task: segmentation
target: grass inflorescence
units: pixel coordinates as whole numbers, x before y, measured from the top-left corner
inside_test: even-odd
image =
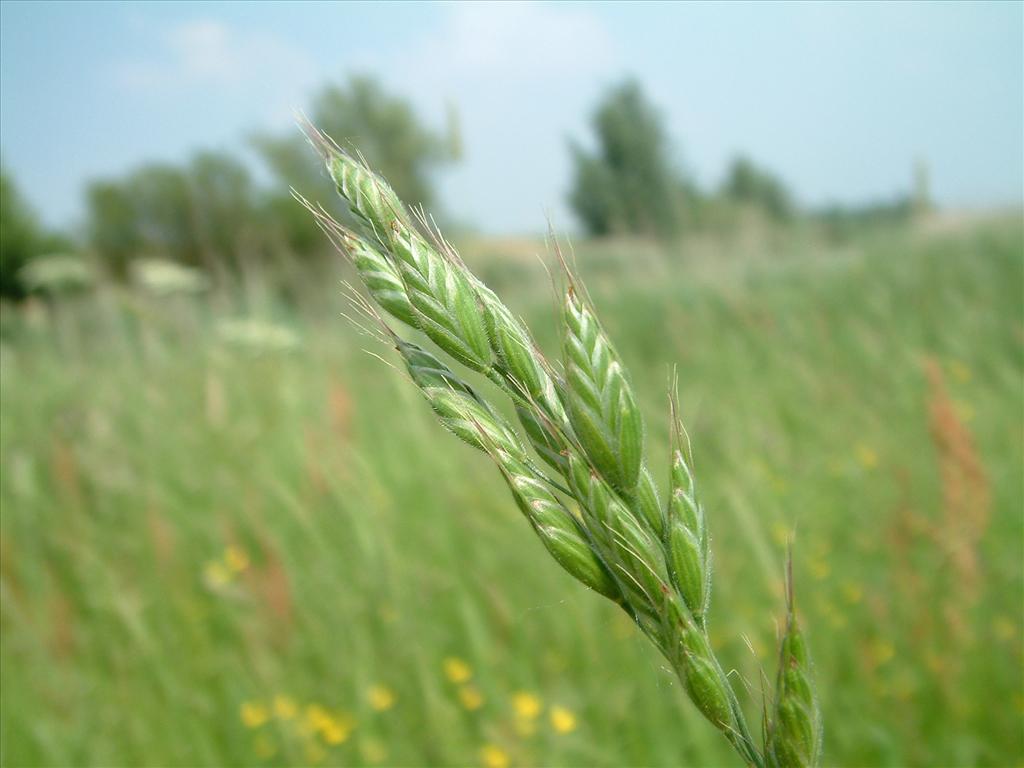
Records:
[[[494,384],[512,400],[522,433],[440,357],[405,339],[375,307],[356,299],[361,309],[383,329],[400,356],[409,375],[446,429],[492,458],[520,510],[551,555],[574,578],[619,605],[666,658],[698,711],[725,736],[746,763],[753,766],[816,766],[821,754],[821,716],[813,689],[810,658],[790,599],[780,655],[774,706],[766,712],[763,738],[754,737],[735,691],[713,649],[707,629],[712,577],[707,525],[673,391],[671,465],[668,495],[663,501],[646,463],[644,422],[630,378],[591,301],[554,242],[565,281],[559,313],[562,359],[554,365],[542,354],[525,325],[467,267],[449,243],[429,227],[425,215],[411,215],[384,180],[311,126],[306,133],[324,158],[328,172],[364,231],[347,231],[322,209],[305,203],[337,246],[347,255],[379,309],[409,329],[422,332],[442,353]]]

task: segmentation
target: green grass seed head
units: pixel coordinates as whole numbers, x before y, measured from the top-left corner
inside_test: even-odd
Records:
[[[524,431],[532,446],[543,461],[563,475],[568,471],[568,461],[564,452],[565,445],[558,435],[555,429],[544,417],[537,414],[529,408],[522,405],[516,405],[516,412]]]
[[[643,443],[642,418],[631,387],[620,362],[591,310],[571,288],[566,295],[563,314],[565,333],[563,348],[566,377],[565,406],[578,440],[594,465],[611,485],[622,492],[631,493],[637,484],[642,459]]]
[[[788,578],[788,613],[785,633],[780,644],[779,667],[776,679],[775,699],[771,717],[766,729],[765,755],[771,768],[805,768],[816,765],[820,762],[822,743],[821,713],[813,685],[811,659],[793,607],[792,590],[792,574]]]
[[[668,546],[674,582],[689,609],[699,621],[703,621],[707,608],[710,589],[710,570],[708,560],[707,537],[703,510],[696,498],[692,474],[681,449],[678,445],[673,453],[673,459],[670,477],[670,493],[668,505]]]
[[[389,248],[416,316],[418,327],[443,350],[460,362],[477,371],[488,371],[493,360],[489,339],[472,284],[462,266],[448,258],[423,237],[409,228],[395,223],[389,243]]]
[[[531,399],[547,398],[552,390],[549,378],[540,361],[528,332],[491,290],[479,284],[477,288],[478,299],[482,308],[491,345],[500,364],[510,377]]]
[[[711,570],[705,517],[695,493],[693,475],[682,448],[674,398],[672,402],[674,437],[669,499],[663,507],[643,457],[644,429],[634,393],[619,359],[593,312],[571,283],[562,311],[564,376],[555,375],[535,348],[528,329],[465,266],[440,235],[431,242],[415,230],[390,188],[350,157],[329,150],[329,166],[343,196],[379,238],[385,253],[362,241],[355,263],[373,298],[390,313],[420,328],[442,351],[486,377],[511,397],[527,439],[522,438],[474,391],[433,354],[405,341],[395,340],[409,373],[447,429],[486,453],[497,463],[517,504],[554,559],[575,578],[623,606],[671,662],[696,708],[722,731],[749,766],[813,765],[820,754],[820,718],[809,675],[809,662],[792,614],[783,647],[775,706],[766,727],[763,754],[750,736],[741,708],[711,648],[706,629]],[[544,476],[531,459],[526,443],[562,477],[557,482]],[[570,513],[559,492],[578,504],[579,514]]]
[[[669,546],[672,575],[679,592],[687,606],[698,620],[702,620],[704,612],[704,597],[706,580],[704,566],[699,543],[689,529],[675,519],[670,525],[669,536]]]
[[[568,471],[567,478],[574,495],[581,503],[583,521],[602,557],[608,564],[619,583],[627,602],[635,613],[656,618],[659,606],[669,591],[667,569],[661,544],[645,523],[641,522],[603,478],[593,470],[581,456],[572,449],[567,454]]]
[[[681,613],[677,614],[676,630],[670,641],[678,645],[670,649],[666,655],[675,661],[690,698],[706,718],[733,739],[741,738],[742,731],[733,694],[726,678],[716,660],[706,633],[693,620],[683,608]]]
[[[666,512],[659,498],[656,484],[648,468],[642,465],[640,471],[637,484],[630,498],[631,506],[637,510],[640,516],[656,536],[660,537],[664,536]]]
[[[634,607],[638,610],[649,610],[659,614],[664,601],[671,599],[670,584],[663,550],[660,543],[620,500],[614,498],[609,505],[609,518],[606,524],[609,530],[609,539],[616,564],[636,587],[639,593]]]
[[[403,204],[387,182],[368,169],[363,163],[330,144],[325,151],[327,169],[340,195],[345,198],[354,214],[363,221],[369,231],[384,242],[396,224],[408,228],[410,224],[409,216]]]
[[[422,390],[432,408],[446,428],[471,445],[483,451],[502,450],[515,455],[525,457],[526,453],[514,432],[498,417],[482,403],[472,399],[457,391],[445,388],[427,388]]]
[[[510,455],[525,458],[526,452],[514,431],[466,384],[432,354],[413,344],[399,340],[396,345],[406,365],[407,370],[444,426],[457,436],[474,447],[489,453],[495,450],[504,451]]]
[[[416,344],[397,338],[395,344],[411,377],[420,389],[433,388],[446,388],[461,392],[476,400],[480,399],[474,390],[460,378],[432,353]]]
[[[590,588],[614,601],[621,601],[621,594],[612,577],[591,547],[580,524],[527,464],[512,457],[499,456],[498,461],[518,506],[530,521],[536,533],[555,560],[569,573]]]
[[[732,732],[737,725],[732,707],[728,684],[723,678],[717,666],[709,654],[697,654],[687,653],[684,664],[683,679],[689,697],[708,720],[721,730]]]
[[[549,430],[564,430],[568,424],[568,418],[558,394],[556,383],[543,358],[537,349],[528,330],[492,291],[474,278],[491,345],[497,359],[500,373],[520,396],[541,412],[543,418],[549,422]]]
[[[476,299],[476,294],[465,270],[416,231],[408,211],[388,184],[363,164],[340,150],[314,128],[308,127],[307,134],[325,157],[327,168],[339,192],[366,227],[385,248],[398,273],[413,311],[414,326],[420,328],[445,351],[474,370],[485,371],[490,365],[492,357],[485,326]]]
[[[375,301],[393,317],[414,328],[418,327],[417,315],[410,302],[400,275],[395,266],[373,245],[365,239],[349,232],[344,244],[361,280]]]

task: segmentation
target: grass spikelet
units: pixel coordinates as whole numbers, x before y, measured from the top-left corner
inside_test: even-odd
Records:
[[[444,426],[467,443],[486,452],[496,448],[510,455],[525,457],[526,453],[517,436],[474,390],[457,377],[446,365],[429,352],[411,343],[396,338],[396,347],[401,355],[412,379],[420,389]]]
[[[641,465],[636,486],[629,496],[632,506],[638,511],[639,515],[656,535],[660,537],[664,535],[666,512],[659,497],[655,480],[645,465]]]
[[[354,234],[349,234],[347,244],[348,252],[361,280],[375,301],[393,317],[414,328],[419,327],[416,313],[405,290],[400,274],[395,268],[378,250],[366,240]]]
[[[771,719],[767,726],[765,752],[770,768],[801,768],[817,765],[820,758],[822,734],[821,715],[812,683],[810,656],[796,616],[793,595],[791,561],[787,567],[787,616],[785,629],[780,646],[774,705]]]
[[[697,499],[693,475],[684,453],[682,442],[682,429],[678,416],[678,407],[674,391],[670,399],[673,437],[668,508],[668,526],[667,539],[674,583],[696,619],[703,624],[710,596],[710,576],[708,540],[704,510]]]
[[[367,168],[365,164],[345,153],[332,143],[320,145],[327,169],[340,195],[349,201],[352,212],[379,238],[384,239],[395,227],[406,228],[412,227],[410,217],[400,199],[386,182]]]
[[[305,126],[307,136],[324,157],[328,171],[335,182],[339,193],[348,203],[351,211],[364,222],[367,231],[383,245],[403,285],[415,321],[413,325],[423,330],[432,341],[460,362],[478,371],[489,371],[492,358],[490,345],[473,286],[465,269],[421,235],[414,227],[410,214],[387,183],[312,127]],[[392,273],[387,271],[388,291],[393,290]],[[360,255],[373,259],[364,249]]]
[[[395,223],[388,243],[411,304],[416,314],[418,325],[440,348],[467,366],[482,372],[489,370],[492,360],[492,353],[486,329],[472,285],[462,268],[446,259],[424,238],[414,231]]]
[[[566,295],[563,314],[565,333],[563,346],[567,388],[566,409],[580,443],[595,466],[614,488],[630,493],[637,484],[643,452],[643,427],[641,415],[623,367],[592,311],[571,286]]]
[[[564,505],[525,463],[507,455],[495,457],[518,506],[531,523],[535,531],[555,560],[568,572],[591,589],[618,603],[622,599],[620,591],[604,563],[597,556],[587,540],[585,531]]]
[[[535,414],[528,406],[516,405],[516,412],[520,422],[532,446],[541,459],[564,476],[568,469],[568,464],[564,451],[564,444],[559,438],[555,429]]]
[[[556,392],[556,387],[544,361],[534,344],[527,329],[498,298],[491,290],[474,279],[479,300],[483,310],[491,345],[500,367],[499,372],[515,391],[541,409],[546,417],[552,420],[553,424],[563,426],[567,424],[567,417]]]
[[[293,189],[292,194],[313,216],[318,226],[329,238],[338,250],[346,256],[355,268],[361,280],[375,301],[392,316],[415,329],[418,321],[397,268],[375,245],[338,222],[321,206],[314,205]]]

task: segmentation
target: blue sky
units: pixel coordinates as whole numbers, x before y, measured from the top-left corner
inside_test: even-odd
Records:
[[[626,75],[637,76],[662,111],[680,162],[705,185],[717,183],[734,154],[745,153],[782,175],[803,203],[858,202],[892,196],[908,188],[915,157],[929,162],[935,196],[943,205],[977,207],[1021,202],[1024,159],[1024,17],[1021,3],[779,4],[469,4],[18,3],[6,0],[0,6],[0,153],[28,197],[51,224],[72,224],[81,217],[81,191],[88,179],[119,174],[147,160],[182,160],[197,148],[241,148],[254,130],[290,131],[293,114],[323,82],[369,72],[412,101],[425,120],[441,126],[448,101],[459,108],[466,154],[464,162],[441,178],[444,205],[460,218],[495,232],[540,231],[549,212],[560,227],[572,225],[563,200],[571,177],[567,137],[588,137],[587,118],[602,90]]]

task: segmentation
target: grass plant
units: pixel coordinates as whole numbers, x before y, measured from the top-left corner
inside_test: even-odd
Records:
[[[707,525],[673,391],[670,398],[672,434],[669,486],[664,501],[647,466],[643,418],[627,371],[580,283],[555,242],[564,280],[560,316],[562,359],[557,366],[544,358],[526,326],[469,269],[423,213],[411,214],[383,179],[312,126],[306,126],[307,134],[364,231],[355,233],[336,222],[326,211],[303,200],[325,232],[354,265],[368,291],[385,313],[426,337],[453,360],[496,385],[512,401],[522,430],[521,434],[463,378],[433,353],[401,337],[373,306],[356,298],[356,305],[384,331],[399,354],[410,377],[447,430],[492,458],[519,508],[556,562],[583,584],[619,605],[666,658],[693,704],[750,766],[817,766],[821,753],[821,716],[812,682],[810,658],[790,599],[781,645],[774,706],[765,714],[763,738],[755,739],[731,682],[713,650],[708,632],[712,571]]]
[[[575,768],[736,764],[733,748],[689,701],[670,666],[625,611],[566,575],[510,501],[507,482],[486,454],[444,434],[416,387],[362,351],[367,339],[337,321],[337,284],[355,271],[339,258],[326,274],[294,260],[294,303],[283,300],[271,272],[254,268],[243,285],[170,295],[99,278],[92,288],[0,311],[0,766],[29,766],[560,766]],[[631,378],[649,447],[670,446],[674,438],[664,406],[668,362],[679,361],[678,410],[690,434],[715,566],[707,638],[756,728],[762,701],[737,685],[765,673],[775,684],[787,540],[796,529],[795,598],[808,628],[825,728],[823,763],[838,766],[1003,766],[1024,764],[1022,717],[1024,440],[1018,420],[1024,401],[1024,230],[1016,213],[970,219],[941,213],[909,229],[857,229],[841,247],[794,233],[689,239],[667,248],[640,241],[577,241],[575,263]],[[537,239],[462,238],[458,252],[528,326],[549,360],[563,349]],[[512,425],[519,417],[488,380],[473,387]],[[659,483],[671,473],[670,450],[648,450],[648,470]],[[221,328],[245,320],[279,331],[228,338]],[[774,685],[765,687],[764,709],[775,711]]]

